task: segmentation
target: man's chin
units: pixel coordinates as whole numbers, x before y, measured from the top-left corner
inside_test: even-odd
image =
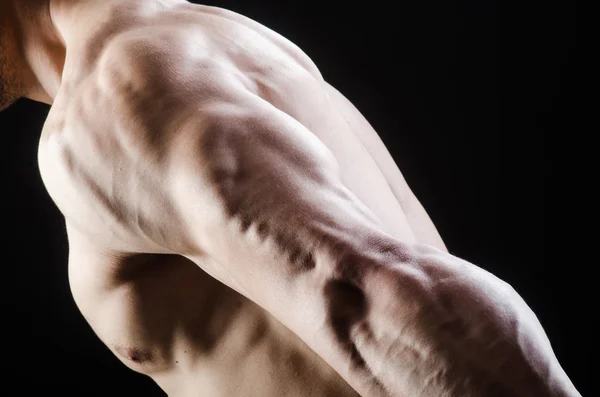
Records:
[[[5,98],[0,98],[0,112],[1,112],[12,106],[12,105],[18,101],[18,98],[10,100],[6,100]]]

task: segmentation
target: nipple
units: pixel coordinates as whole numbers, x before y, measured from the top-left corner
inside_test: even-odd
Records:
[[[148,350],[138,348],[117,346],[115,349],[119,355],[132,362],[138,364],[143,364],[152,360],[152,353]]]

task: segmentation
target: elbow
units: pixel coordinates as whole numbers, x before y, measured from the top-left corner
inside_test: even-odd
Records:
[[[345,366],[353,376],[373,381],[375,377],[361,350],[356,337],[358,332],[362,333],[369,328],[368,323],[369,305],[367,297],[361,288],[347,281],[332,280],[326,283],[323,291],[326,304],[326,324],[335,345],[345,358]]]
[[[360,287],[347,281],[331,280],[325,284],[323,291],[326,306],[327,320],[327,324],[340,343],[345,343],[349,342],[352,328],[356,326],[367,317],[369,307],[365,294]]]
[[[331,253],[333,259],[329,274],[324,281],[322,293],[324,298],[330,328],[338,336],[345,339],[349,337],[351,329],[367,319],[374,306],[378,306],[382,303],[381,299],[387,297],[390,301],[399,299],[399,294],[404,295],[408,293],[414,295],[416,290],[422,291],[428,277],[411,265],[411,259],[414,255],[408,247],[397,241],[378,239],[374,244],[372,240],[366,247],[339,250]]]
[[[399,305],[410,310],[418,310],[417,306],[422,304],[427,293],[427,284],[425,275],[415,269],[410,260],[412,256],[407,247],[400,243],[378,240],[377,244],[370,244],[367,249],[355,250],[346,250],[337,254],[332,271],[324,281],[322,289],[322,295],[325,305],[326,325],[338,344],[349,355],[352,367],[359,370],[367,368],[357,346],[360,342],[371,338],[373,329],[389,315],[397,314]]]

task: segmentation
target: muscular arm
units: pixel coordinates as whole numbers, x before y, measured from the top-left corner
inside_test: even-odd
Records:
[[[209,273],[264,307],[305,341],[364,396],[578,396],[560,367],[539,322],[517,293],[504,282],[471,264],[431,247],[406,245],[377,230],[369,212],[340,181],[336,161],[328,150],[307,130],[293,119],[261,101],[245,98],[240,100],[241,105],[215,104],[199,124],[193,139],[182,146],[172,167],[179,170],[177,188],[173,195],[182,213],[195,248],[187,254]]]
[[[138,250],[186,255],[205,271],[266,309],[307,343],[353,387],[365,397],[444,396],[578,396],[558,364],[540,324],[515,291],[489,273],[433,247],[406,244],[381,231],[374,216],[341,181],[338,163],[330,151],[304,126],[265,101],[230,84],[233,77],[212,67],[208,75],[203,64],[192,70],[194,85],[179,84],[184,72],[169,74],[171,80],[154,78],[146,71],[124,74],[122,57],[117,57],[118,73],[111,73],[104,90],[115,92],[105,106],[121,116],[119,133],[109,146],[113,155],[122,150],[118,170],[106,170],[109,199],[103,200],[103,211],[110,211],[122,240],[131,241],[131,236],[143,236],[134,240]],[[154,70],[173,70],[153,67],[158,58],[143,50],[141,64]],[[103,115],[98,115],[97,124],[107,123]],[[118,82],[124,75],[128,84]],[[205,73],[203,84],[196,82]]]

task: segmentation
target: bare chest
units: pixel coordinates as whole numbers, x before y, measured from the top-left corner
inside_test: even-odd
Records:
[[[43,182],[49,194],[69,224],[105,249],[117,252],[162,252],[161,248],[144,236],[144,232],[137,228],[149,220],[142,219],[142,214],[154,213],[168,215],[172,209],[167,201],[161,199],[161,193],[158,189],[150,193],[151,188],[160,187],[166,177],[160,170],[152,170],[149,163],[146,168],[138,164],[142,155],[138,154],[124,153],[135,146],[122,142],[114,133],[108,132],[103,136],[98,136],[93,128],[78,125],[79,123],[61,123],[58,130],[53,124],[54,117],[61,119],[62,115],[51,114],[38,149],[38,161]]]
[[[85,247],[75,234],[70,234],[71,248],[69,266],[69,274],[72,293],[80,310],[96,334],[123,364],[135,371],[151,376],[165,392],[174,396],[197,396],[200,391],[207,395],[251,396],[349,396],[356,395],[341,378],[296,336],[265,311],[244,297],[204,273],[197,264],[179,256],[167,255],[137,255],[116,260],[99,254]]]

